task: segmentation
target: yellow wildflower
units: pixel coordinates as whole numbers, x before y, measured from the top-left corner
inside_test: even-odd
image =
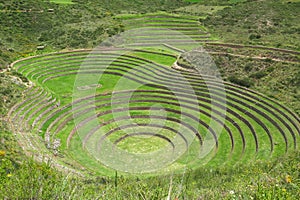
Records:
[[[0,150],[0,156],[5,156],[6,152],[4,150]]]
[[[283,187],[282,192],[286,193],[286,189],[284,188]]]
[[[9,173],[8,175],[7,173],[7,177],[12,177],[12,174]]]
[[[292,181],[292,177],[290,175],[286,175],[285,179],[286,183],[291,183]]]

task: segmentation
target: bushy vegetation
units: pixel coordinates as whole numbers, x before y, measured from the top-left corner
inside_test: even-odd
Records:
[[[287,105],[299,115],[300,113],[300,107],[299,103],[300,97],[299,70],[300,70],[295,57],[291,55],[280,55],[279,52],[270,54],[265,51],[257,50],[245,50],[228,48],[227,50],[222,49],[225,54],[213,55],[215,61],[224,79],[239,85],[252,88],[280,101]],[[244,57],[232,56],[236,54],[241,55],[251,55],[254,57],[259,57],[258,55],[267,59],[256,59]],[[205,48],[209,51],[217,51],[217,49],[208,46]],[[272,59],[282,59],[282,62],[273,61]]]
[[[250,87],[252,84],[253,86],[253,84],[249,78],[245,77],[241,77],[237,75],[231,75],[233,76],[229,76],[228,79],[229,81],[238,85],[246,87]]]
[[[256,44],[284,48],[295,49],[299,50],[300,43],[299,42],[299,28],[298,17],[300,14],[300,1],[287,1],[269,0],[267,1],[249,1],[231,6],[224,9],[211,16],[209,16],[203,21],[205,25],[220,36],[222,40],[228,42],[246,44]]]
[[[9,76],[13,76],[13,73],[0,73],[0,118],[3,119],[6,115],[9,109],[18,101],[22,98],[22,89],[23,91],[25,87],[23,84],[21,80],[16,77],[13,78],[13,79]],[[27,81],[26,77],[23,79]]]
[[[35,1],[31,0],[27,1],[18,1],[6,1],[0,2],[0,24],[1,28],[0,33],[1,42],[0,55],[0,68],[5,68],[7,64],[19,57],[27,56],[34,53],[38,53],[61,50],[62,49],[85,48],[90,48],[99,44],[105,39],[110,36],[118,33],[123,30],[122,26],[119,21],[112,19],[113,14],[99,5],[92,5],[88,3],[79,3],[67,5],[61,4],[50,3],[46,1]],[[43,47],[41,50],[38,50],[39,45]]]
[[[163,1],[159,0],[149,1],[113,0],[109,1],[105,0],[96,1],[74,0],[72,4],[68,3],[55,3],[55,1],[33,0],[14,0],[6,1],[2,0],[0,3],[0,39],[0,69],[5,67],[11,62],[17,58],[26,56],[35,53],[40,53],[64,49],[85,48],[90,48],[99,45],[102,41],[108,37],[116,34],[122,32],[124,28],[120,20],[114,18],[114,14],[139,13],[154,12],[158,10],[163,10],[168,11],[187,4],[180,0],[171,0]],[[37,46],[42,46],[44,50],[37,50]]]

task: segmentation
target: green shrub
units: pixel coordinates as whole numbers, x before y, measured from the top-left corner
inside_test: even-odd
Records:
[[[267,72],[262,70],[263,71],[259,71],[250,75],[250,78],[259,79],[263,78],[264,77],[268,74]]]
[[[245,77],[241,78],[236,75],[232,75],[234,76],[230,76],[229,75],[228,80],[231,82],[238,85],[246,87],[250,87],[254,84],[253,83],[250,78]]]
[[[259,39],[261,38],[261,35],[259,34],[250,34],[249,37],[250,40]]]
[[[250,72],[253,68],[253,64],[252,63],[248,63],[244,66],[244,70],[247,72]]]

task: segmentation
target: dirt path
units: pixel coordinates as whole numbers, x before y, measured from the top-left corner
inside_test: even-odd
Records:
[[[209,54],[216,55],[225,55],[225,56],[227,55],[235,57],[245,58],[249,58],[259,60],[266,60],[268,59],[276,62],[291,63],[295,64],[300,63],[296,61],[292,61],[279,59],[269,57],[255,56],[250,56],[238,54],[227,53],[223,52],[210,52],[208,51]]]
[[[244,45],[228,43],[206,43],[206,45],[219,46],[227,47],[232,48],[245,48],[262,49],[267,50],[280,52],[293,54],[298,55],[300,55],[300,52],[298,51],[291,50],[285,49],[283,49],[271,47],[258,46],[252,45]]]

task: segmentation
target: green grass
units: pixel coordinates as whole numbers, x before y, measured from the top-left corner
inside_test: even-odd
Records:
[[[50,0],[50,2],[60,4],[73,4],[75,3],[71,1],[73,0]]]
[[[133,55],[150,60],[156,63],[167,66],[171,66],[176,60],[176,58],[172,57],[165,56],[163,55],[147,53],[139,52],[134,52]]]
[[[273,161],[256,161],[245,164],[241,164],[231,167],[218,167],[210,169],[202,167],[195,171],[186,171],[180,174],[166,175],[141,179],[134,176],[130,178],[124,178],[119,173],[115,173],[114,177],[110,178],[98,176],[87,178],[77,177],[71,174],[66,175],[53,169],[51,163],[37,163],[29,159],[25,159],[16,168],[11,162],[6,155],[1,157],[0,174],[1,172],[0,185],[0,198],[8,198],[13,199],[17,198],[40,199],[64,199],[68,198],[77,199],[95,199],[99,198],[104,199],[139,199],[143,198],[148,199],[163,199],[167,197],[169,192],[169,186],[172,185],[171,193],[171,198],[187,199],[195,199],[199,198],[212,199],[232,199],[236,198],[249,199],[297,199],[299,195],[299,167],[300,157],[299,152],[292,152],[287,155],[279,158]]]
[[[191,146],[190,153],[185,154],[181,159],[165,169],[168,170],[175,169],[180,170],[181,166],[187,166],[194,169],[203,164],[214,167],[220,165],[220,163],[226,163],[233,166],[238,161],[241,151],[241,143],[237,144],[232,156],[233,160],[229,159],[230,155],[230,139],[227,132],[223,131],[219,138],[220,147],[218,153],[211,160],[212,152],[202,160],[197,159],[198,144],[196,143]],[[93,157],[89,156],[81,158],[84,154],[88,154],[87,150],[81,147],[82,140],[91,128],[92,122],[81,128],[80,134],[72,137],[69,150],[65,144],[70,132],[75,126],[74,121],[70,120],[63,129],[57,132],[55,136],[62,140],[61,151],[66,153],[68,159],[78,165],[82,165],[87,167],[93,169],[95,173],[106,173],[112,175],[113,171],[107,169],[103,171],[101,166],[98,170],[96,166],[101,164],[94,161]],[[30,77],[38,71],[53,69],[58,69],[61,67],[70,66],[77,70],[83,61],[82,55],[87,55],[83,52],[77,55],[79,59],[64,61],[65,56],[59,55],[57,60],[55,55],[35,58],[24,61],[25,66],[18,69],[26,75]],[[241,129],[245,131],[246,149],[244,157],[241,162],[251,159],[265,159],[269,157],[269,139],[260,125],[249,117],[244,116],[252,125],[257,133],[259,144],[259,151],[257,155],[254,155],[255,151],[254,141],[245,124],[239,122]],[[153,90],[153,88],[148,86],[143,86],[136,82],[122,77],[110,74],[102,74],[101,78],[98,80],[95,74],[86,76],[95,80],[102,86],[96,90],[96,94],[108,94],[117,91],[132,89],[149,89]],[[40,86],[45,87],[59,99],[62,106],[67,105],[72,102],[72,92],[77,90],[74,86],[76,75],[58,77],[43,84],[42,80],[47,78],[46,76],[39,80]],[[145,52],[137,51],[132,51],[128,55],[137,57],[149,60],[155,63],[164,65],[156,68],[166,72],[170,70],[170,66],[176,61],[176,54],[167,49],[145,48]],[[144,140],[140,137],[132,137],[125,140],[118,145],[123,148],[135,152],[145,152],[154,150],[153,144],[157,144],[156,148],[162,145],[161,140],[157,138],[146,139]],[[95,98],[102,101],[96,104],[98,107],[95,112],[101,113],[111,109],[122,108],[124,104],[117,105],[103,104],[110,101],[111,96]],[[88,144],[92,144],[103,134],[119,126],[115,122],[107,125],[102,126],[97,133],[92,136]],[[275,142],[280,142],[282,139],[278,131],[270,122],[254,112],[248,111],[259,118],[269,129],[273,134],[279,136],[274,137]],[[132,63],[126,61],[126,66],[142,70],[129,76],[143,75],[143,71],[148,73],[151,76],[158,76],[151,72],[146,71],[147,68],[133,65],[134,61],[139,59],[130,59]],[[129,103],[129,107],[147,106],[148,107],[155,106],[155,103],[144,102],[146,103]],[[114,115],[108,114],[99,118],[99,122],[102,123],[114,119]],[[116,132],[116,134],[110,136],[109,140],[114,141],[125,134],[122,132]],[[245,102],[247,104],[254,106],[256,105],[243,99],[243,95],[240,97],[235,97],[237,94],[228,94],[228,97],[234,97]],[[130,111],[130,115],[148,115],[149,111]],[[41,130],[45,131],[48,125],[55,120],[59,113],[47,121]],[[275,148],[274,156],[281,155],[284,149],[281,145]],[[180,110],[180,107],[171,104],[172,100],[169,105],[165,103],[164,107],[169,109]],[[236,142],[241,142],[240,136],[235,128],[233,136]],[[89,117],[91,112],[78,116],[77,122]],[[202,126],[197,130],[204,136],[208,134],[206,128]],[[114,65],[107,67],[107,70],[122,73],[126,73],[116,69]],[[210,118],[202,116],[200,118],[206,124],[210,124]],[[167,113],[167,116],[179,119],[180,115],[172,113]],[[113,62],[113,64],[120,64],[122,60],[121,57]],[[90,91],[83,91],[80,95],[91,95]],[[50,133],[55,134],[54,130],[59,126],[55,125]],[[239,109],[228,107],[237,112],[240,113]],[[151,82],[156,83],[154,78],[149,77]],[[145,120],[136,120],[134,121],[145,123]],[[284,127],[276,118],[275,122]],[[194,112],[186,110],[187,113],[194,114]],[[198,89],[204,88],[200,83]],[[186,118],[185,122],[189,123],[190,119]],[[162,135],[170,135],[166,131]],[[30,80],[36,81],[35,76]],[[169,123],[170,128],[175,124]],[[84,107],[77,111],[84,111]],[[213,125],[214,129],[220,125]],[[239,107],[247,109],[244,105]],[[132,143],[137,143],[140,145],[132,145]],[[26,113],[26,109],[20,113]],[[168,55],[162,55],[158,53],[163,53]],[[104,55],[98,58],[105,58]],[[289,141],[293,140],[288,136]],[[96,151],[92,148],[88,150]],[[140,81],[144,78],[138,78]],[[122,112],[120,116],[125,115]],[[209,109],[207,113],[211,113]],[[33,103],[28,102],[28,105]],[[59,121],[61,122],[66,118]],[[46,118],[42,118],[42,121]]]
[[[173,20],[171,19],[184,20],[189,20],[187,21],[193,20],[197,20],[197,17],[192,15],[185,15],[173,13],[170,13],[162,11],[158,11],[158,12],[147,13],[141,14],[119,14],[115,17],[123,20],[127,20],[134,19],[144,18],[148,19],[154,16],[157,17],[157,16],[161,16],[162,19],[165,19],[162,17],[172,17],[167,19]]]

